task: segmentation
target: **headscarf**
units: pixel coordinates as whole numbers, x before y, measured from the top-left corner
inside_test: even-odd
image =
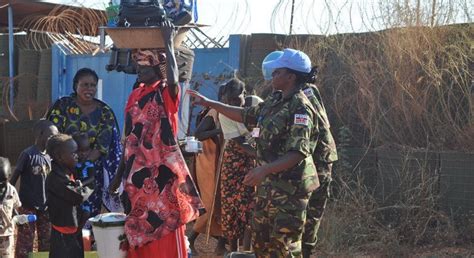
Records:
[[[144,49],[146,50],[137,49],[132,52],[132,57],[135,62],[139,65],[144,66],[156,66],[162,64],[166,62],[166,56],[164,52],[157,49]]]

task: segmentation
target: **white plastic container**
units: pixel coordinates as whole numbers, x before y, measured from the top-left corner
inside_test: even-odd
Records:
[[[89,220],[92,225],[93,232],[97,247],[97,251],[99,258],[126,258],[127,252],[120,250],[120,238],[122,238],[124,234],[124,227],[126,215],[122,213],[104,213],[89,219]]]
[[[185,151],[191,153],[196,153],[203,149],[202,148],[201,142],[194,138],[196,137],[193,136],[187,136],[185,140],[186,144],[185,149]]]

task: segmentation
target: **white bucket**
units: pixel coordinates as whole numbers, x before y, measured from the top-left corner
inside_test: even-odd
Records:
[[[120,240],[124,235],[124,227],[126,215],[122,213],[104,213],[89,219],[92,225],[93,232],[97,247],[97,251],[99,258],[126,258],[127,252],[120,250]]]

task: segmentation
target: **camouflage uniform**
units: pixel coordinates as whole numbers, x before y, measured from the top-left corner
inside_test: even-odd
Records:
[[[284,98],[278,91],[264,102],[255,107],[245,108],[243,112],[244,122],[249,127],[259,127],[259,136],[256,140],[257,148],[257,157],[260,164],[272,162],[282,157],[290,151],[297,151],[307,158],[291,169],[267,176],[257,189],[255,210],[252,225],[255,254],[259,257],[301,257],[301,240],[306,214],[306,209],[310,195],[319,185],[314,163],[311,155],[314,151],[318,128],[313,125],[314,118],[316,114],[311,104],[299,88]]]
[[[307,98],[309,99],[318,114],[317,121],[319,129],[319,138],[313,156],[317,170],[320,183],[320,187],[311,195],[307,211],[307,215],[303,237],[303,252],[305,257],[309,257],[310,252],[316,244],[317,240],[317,234],[329,194],[329,187],[332,180],[331,175],[332,167],[332,163],[338,159],[335,142],[330,130],[330,126],[326,111],[318,89],[315,85],[309,84],[305,84],[302,89]]]

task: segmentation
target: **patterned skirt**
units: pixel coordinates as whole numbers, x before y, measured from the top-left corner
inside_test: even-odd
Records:
[[[253,205],[254,187],[247,186],[243,184],[244,177],[251,169],[255,167],[255,160],[241,150],[237,143],[232,139],[228,141],[224,151],[223,160],[223,165],[221,173],[221,219],[223,234],[227,239],[238,239],[242,238],[246,225],[250,225],[250,216]]]

